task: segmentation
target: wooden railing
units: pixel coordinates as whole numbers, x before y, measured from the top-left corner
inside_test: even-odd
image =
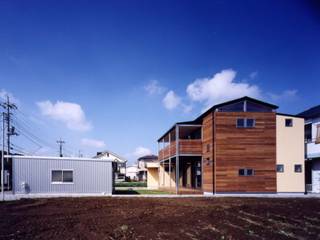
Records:
[[[202,140],[200,139],[180,139],[179,142],[179,154],[197,154],[201,155],[202,153]]]
[[[188,154],[193,155],[198,154],[196,155],[201,155],[202,153],[202,140],[200,139],[180,139],[179,142],[179,154],[188,155]],[[160,150],[158,156],[159,160],[166,159],[168,158],[176,155],[176,143],[174,140],[171,144]]]

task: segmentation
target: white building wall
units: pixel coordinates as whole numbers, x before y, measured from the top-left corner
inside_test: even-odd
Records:
[[[277,156],[276,160],[277,164],[280,164],[284,166],[284,172],[277,172],[277,192],[299,192],[301,193],[305,191],[304,154],[304,119],[290,116],[277,115],[276,122],[276,133],[277,137],[276,142],[277,147],[276,156]],[[285,119],[292,119],[293,123],[293,127],[285,127]],[[296,163],[302,166],[302,172],[295,172],[294,167]]]
[[[137,180],[138,178],[137,176],[138,170],[137,166],[130,166],[126,168],[126,177],[130,178],[132,180]]]

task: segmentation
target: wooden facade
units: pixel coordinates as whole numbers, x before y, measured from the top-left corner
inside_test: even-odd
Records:
[[[213,127],[214,115],[215,114],[211,113],[210,114],[206,116],[203,120],[202,127],[203,127],[202,134],[203,132],[202,140],[203,138],[202,151],[202,187],[204,192],[213,192],[214,190],[214,129]]]
[[[214,120],[215,122],[215,139],[216,151],[215,155],[216,169],[215,173],[216,179],[216,192],[276,192],[276,114],[273,112],[268,113],[250,112],[238,112],[234,113],[216,112]],[[255,127],[251,128],[237,128],[236,123],[238,117],[255,119]],[[249,168],[254,170],[254,176],[239,176],[239,169]]]

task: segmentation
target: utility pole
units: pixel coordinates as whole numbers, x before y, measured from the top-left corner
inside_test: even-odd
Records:
[[[7,133],[7,155],[10,155],[11,145],[11,141],[10,140],[11,136],[18,135],[15,131],[15,127],[11,126],[11,114],[12,116],[11,110],[13,110],[17,109],[17,106],[13,103],[11,103],[8,94],[6,97],[6,102],[4,102],[0,104],[6,111],[6,114],[4,111],[3,115],[4,119],[5,119],[7,128],[6,127]]]
[[[65,141],[64,141],[60,138],[61,139],[56,141],[59,145],[59,156],[62,157],[63,157],[62,147],[64,143],[65,145]]]
[[[4,152],[5,136],[5,128],[4,130],[5,124],[5,114],[3,111],[2,115],[3,119],[3,137],[2,135],[3,139],[2,146],[1,163],[1,189],[2,201],[4,201]]]
[[[83,155],[80,149],[78,152],[78,157],[81,158],[83,157]]]

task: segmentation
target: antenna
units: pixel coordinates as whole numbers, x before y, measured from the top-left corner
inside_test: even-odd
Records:
[[[59,156],[62,157],[63,157],[63,150],[62,152],[63,148],[62,149],[63,145],[64,143],[65,145],[65,141],[64,141],[60,138],[61,139],[56,141],[59,145]]]

